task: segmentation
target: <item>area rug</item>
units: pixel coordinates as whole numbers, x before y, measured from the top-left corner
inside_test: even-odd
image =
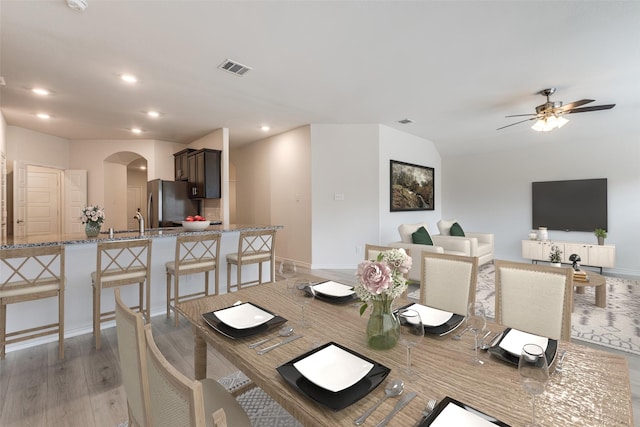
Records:
[[[253,427],[303,427],[300,423],[283,408],[266,394],[263,390],[258,387],[254,387],[237,397],[238,401],[247,414]],[[228,391],[232,392],[242,387],[250,381],[240,370],[218,380]],[[117,427],[128,427],[128,422],[123,422]]]
[[[574,294],[574,310],[572,314],[572,338],[635,354],[640,355],[640,281],[610,277],[606,277],[607,295],[607,308],[600,308],[595,305],[595,287],[585,287],[585,294]],[[488,316],[493,318],[495,314],[495,287],[494,282],[495,274],[494,265],[488,264],[480,268],[477,285],[476,299],[483,302]],[[412,298],[419,299],[419,289],[408,294]]]

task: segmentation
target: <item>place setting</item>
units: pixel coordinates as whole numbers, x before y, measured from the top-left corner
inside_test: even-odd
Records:
[[[513,365],[518,365],[523,346],[526,344],[534,344],[542,348],[544,352],[549,365],[553,365],[558,349],[558,342],[557,340],[525,332],[512,328],[507,328],[492,340],[491,344],[487,350],[491,355],[503,361]]]
[[[418,303],[411,303],[401,307],[396,310],[396,314],[402,310],[414,310],[418,312],[423,325],[425,334],[440,336],[445,336],[457,330],[465,321],[465,317],[461,315],[420,304]]]
[[[239,301],[230,306],[202,314],[202,317],[209,326],[217,332],[231,339],[238,339],[252,337],[270,332],[286,323],[287,319],[272,312],[256,304],[249,302],[241,302]]]

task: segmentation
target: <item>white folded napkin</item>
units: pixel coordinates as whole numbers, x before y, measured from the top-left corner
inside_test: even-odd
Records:
[[[502,340],[499,345],[499,347],[517,357],[521,355],[523,346],[526,344],[535,344],[540,346],[545,352],[548,345],[548,338],[524,332],[515,329],[511,329]]]

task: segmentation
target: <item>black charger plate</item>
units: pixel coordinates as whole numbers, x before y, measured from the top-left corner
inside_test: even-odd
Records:
[[[504,361],[517,366],[519,362],[519,357],[514,355],[500,347],[499,345],[506,336],[511,329],[512,328],[506,328],[502,336],[498,342],[493,346],[488,349],[489,353]],[[554,360],[557,353],[558,344],[557,340],[553,339],[548,339],[548,344],[545,353],[547,360],[548,365],[551,366]]]
[[[443,336],[455,330],[462,324],[464,320],[464,316],[459,315],[454,313],[451,318],[441,325],[435,326],[424,326],[425,333]],[[410,307],[417,303],[410,303],[406,305],[401,307],[396,311]]]
[[[419,425],[419,427],[427,427],[431,425],[436,419],[441,412],[450,404],[456,405],[468,411],[472,412],[488,421],[489,422],[495,425],[503,427],[510,427],[509,425],[476,409],[472,407],[447,396],[442,400],[438,404],[434,409]]]
[[[285,381],[300,393],[317,402],[335,411],[343,409],[356,402],[368,394],[378,386],[390,373],[390,369],[348,348],[334,342],[329,342],[302,355],[276,368]],[[374,365],[367,375],[354,385],[338,392],[334,392],[321,388],[305,378],[293,365],[295,363],[331,345],[338,347]]]
[[[241,329],[237,329],[230,326],[221,321],[215,314],[216,311],[224,310],[225,308],[202,314],[202,316],[206,323],[215,330],[223,335],[233,339],[244,338],[262,334],[271,330],[287,322],[286,318],[277,315],[253,303],[248,303],[264,311],[273,315],[274,317],[268,321],[260,325],[251,328]],[[234,306],[226,307],[227,309]]]

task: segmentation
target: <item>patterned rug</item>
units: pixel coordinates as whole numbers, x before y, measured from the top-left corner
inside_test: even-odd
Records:
[[[635,354],[640,355],[640,281],[610,277],[606,277],[607,295],[607,308],[600,308],[595,305],[595,287],[585,287],[585,294],[574,294],[574,311],[572,315],[572,339],[585,341]],[[477,286],[477,300],[484,303],[488,317],[494,318],[495,296],[494,278],[495,274],[494,266],[490,264],[480,268]],[[408,295],[413,298],[419,298],[419,290],[415,290]]]
[[[303,426],[283,408],[266,394],[260,387],[255,387],[237,397],[237,400],[246,412],[250,420],[253,427],[301,427]],[[250,381],[241,371],[237,371],[227,376],[218,380],[225,388],[231,392],[240,388]],[[117,427],[128,427],[128,422],[123,422]]]

